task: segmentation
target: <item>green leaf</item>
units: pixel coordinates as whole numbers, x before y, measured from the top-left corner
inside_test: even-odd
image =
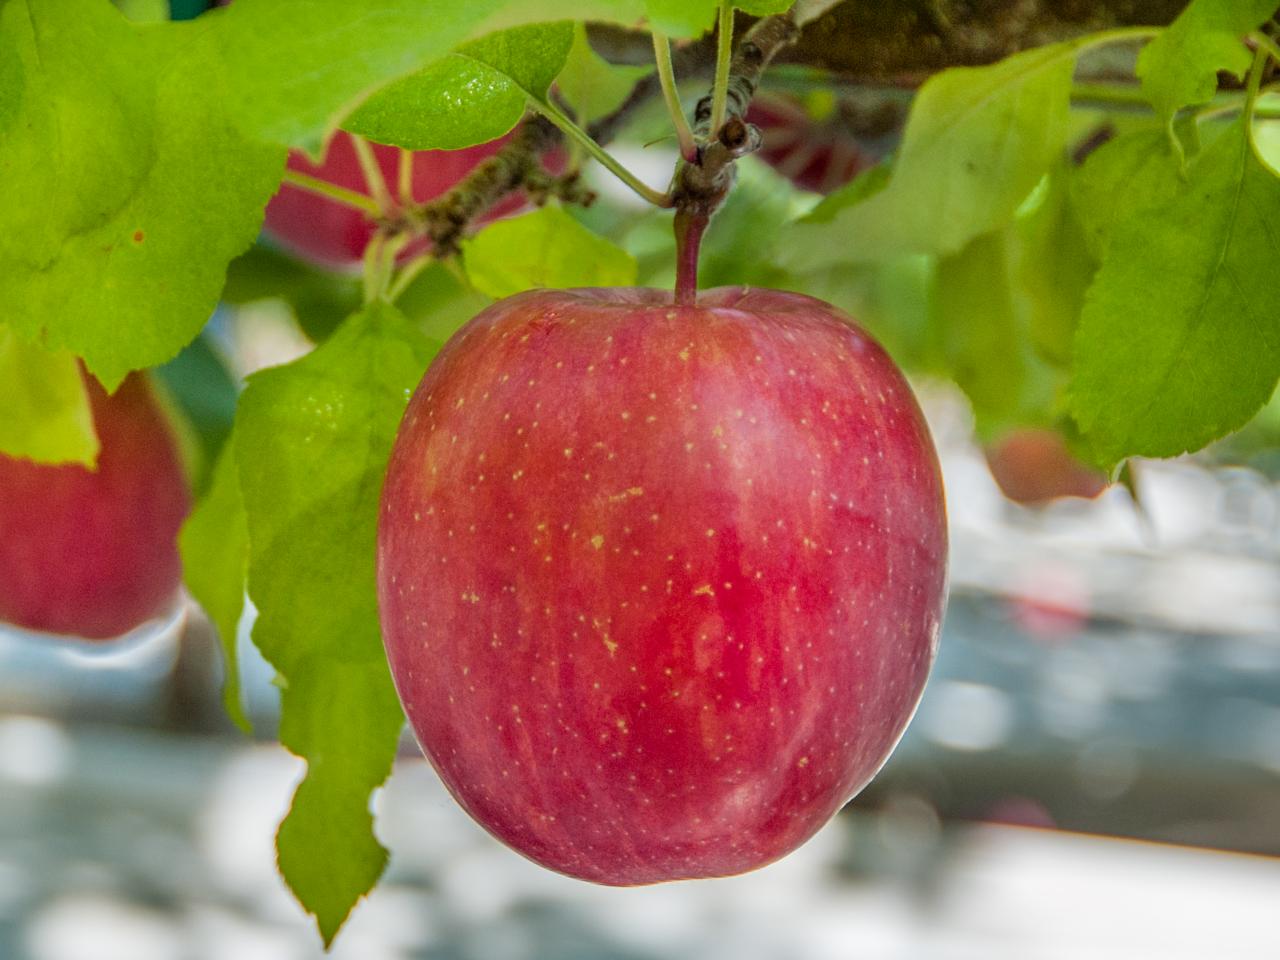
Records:
[[[1276,12],[1275,0],[1193,0],[1170,26],[1161,32],[1139,55],[1137,69],[1144,93],[1165,121],[1171,122],[1174,114],[1184,106],[1209,102],[1217,91],[1217,73],[1221,70],[1242,78],[1251,61],[1251,55],[1241,42],[1241,37],[1264,22]]]
[[[1019,310],[1012,283],[1011,250],[1013,230],[1003,230],[977,237],[958,253],[939,259],[934,290],[934,326],[941,353],[951,376],[970,398],[979,432],[987,437],[1008,426],[1043,419],[1053,393],[1044,371],[1034,358],[1024,316]]]
[[[468,279],[480,291],[495,298],[500,298],[534,287],[628,286],[634,284],[637,270],[635,259],[630,254],[584,227],[557,205],[552,204],[527,214],[491,224],[463,244],[462,250]]]
[[[1162,130],[1148,128],[1118,137],[1092,152],[1072,182],[1073,197],[1090,250],[1099,258],[1105,254],[1110,236],[1115,227],[1154,207],[1158,207],[1174,199],[1186,185],[1181,177],[1179,160],[1172,151],[1170,141]]]
[[[780,249],[786,264],[802,270],[833,263],[886,260],[909,253],[956,253],[972,239],[1005,225],[1063,150],[1068,131],[1069,92],[1078,43],[1063,43],[1026,51],[987,67],[950,69],[932,78],[921,88],[908,120],[902,145],[887,185],[848,206],[846,198],[832,200],[792,230]],[[854,184],[849,191],[868,190]]]
[[[193,487],[202,493],[212,477],[212,467],[218,459],[223,446],[231,432],[238,396],[238,388],[220,352],[206,332],[197,337],[172,360],[153,371],[167,394],[180,411],[182,421],[188,424],[199,447],[199,469],[194,477]]]
[[[644,4],[650,25],[654,28],[672,36],[696,36],[708,31],[714,26],[720,0],[645,0]],[[735,0],[732,6],[752,16],[764,16],[783,12],[792,5],[793,0]]]
[[[170,13],[168,0],[113,0],[114,5],[129,19],[138,22],[161,22],[170,19]]]
[[[1118,225],[1087,300],[1075,344],[1075,370],[1070,389],[1072,412],[1100,465],[1110,467],[1130,455],[1169,456],[1196,449],[1246,423],[1269,398],[1280,374],[1280,286],[1274,282],[1275,265],[1280,259],[1280,183],[1255,155],[1239,120],[1230,132],[1206,147],[1190,167],[1188,187],[1169,203]]]
[[[559,20],[599,20],[634,26],[644,9],[636,0],[418,0],[293,0],[238,0],[230,7],[201,19],[212,20],[232,84],[228,101],[246,132],[260,139],[302,148],[318,156],[327,136],[371,94],[400,78],[425,69],[464,43],[504,29]]]
[[[344,122],[344,128],[380,143],[391,144],[411,149],[459,149],[495,139],[513,128],[524,115],[530,99],[542,99],[566,61],[573,39],[573,25],[568,22],[519,27],[493,34],[461,46],[424,70],[397,81],[373,96]]]
[[[888,162],[881,162],[859,174],[846,184],[826,196],[810,211],[805,216],[803,222],[813,224],[830,223],[842,210],[862,203],[888,186],[892,175],[892,165]]]
[[[594,119],[609,113],[621,104],[638,80],[653,70],[647,66],[631,66],[610,64],[598,55],[589,43],[584,25],[579,23],[574,26],[573,42],[563,68],[556,79],[558,91],[573,110],[577,124],[585,128]]]
[[[284,151],[245,142],[222,112],[226,99],[204,22],[134,25],[102,3],[67,4],[61,0],[11,0],[0,8],[0,146],[0,301],[5,304],[5,320],[26,340],[77,353],[108,388],[114,388],[129,370],[166,361],[197,334],[214,308],[227,262],[250,244],[260,225],[263,206],[278,183]]]
[[[237,647],[238,626],[243,610],[249,546],[244,504],[241,495],[233,445],[227,444],[218,460],[210,488],[184,523],[179,539],[185,582],[192,595],[202,606],[218,633],[223,653],[224,670],[223,703],[230,718],[247,735],[253,731],[245,714],[241,696]]]
[[[99,444],[84,383],[75,357],[65,352],[54,353],[19,341],[6,325],[0,323],[0,454],[48,463],[74,462],[92,466],[96,463]]]
[[[322,346],[296,362],[253,375],[242,397],[234,443],[250,536],[249,592],[259,611],[253,634],[255,643],[281,676],[281,743],[308,762],[308,774],[276,839],[280,866],[288,885],[315,919],[326,942],[330,942],[359,898],[370,890],[385,866],[386,853],[373,836],[368,796],[387,777],[404,720],[386,664],[378,620],[374,561],[380,487],[392,444],[404,407],[434,348],[391,306],[376,302],[344,323]]]
[[[491,299],[473,288],[455,262],[446,263],[434,262],[426,268],[397,299],[396,306],[425,335],[444,343],[465,323],[492,303]]]
[[[1054,170],[1046,180],[1044,194],[1038,207],[1016,221],[1013,281],[1020,301],[1026,308],[1030,339],[1040,356],[1052,364],[1064,367],[1070,363],[1073,340],[1087,289],[1096,270],[1096,262],[1091,254],[1068,187],[1068,169],[1063,165]]]

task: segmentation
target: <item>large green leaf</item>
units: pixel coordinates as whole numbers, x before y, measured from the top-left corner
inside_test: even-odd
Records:
[[[63,0],[9,0],[0,7],[0,261],[0,297],[7,321],[22,338],[79,354],[109,389],[118,384],[129,370],[168,360],[199,331],[214,307],[227,262],[250,244],[261,223],[262,208],[279,180],[284,151],[252,144],[237,134],[222,110],[227,100],[205,23],[132,25],[106,3],[67,3]]]
[[[308,762],[308,772],[277,838],[280,867],[288,884],[315,919],[326,942],[331,941],[357,900],[371,888],[384,868],[387,854],[373,836],[368,797],[389,772],[403,718],[385,660],[378,621],[374,562],[379,493],[390,449],[402,412],[432,353],[432,345],[387,304],[375,303],[346,321],[325,343],[301,360],[253,375],[242,398],[234,445],[250,534],[249,592],[259,611],[253,634],[255,643],[280,674],[282,690],[281,742]]]
[[[74,357],[66,352],[56,353],[20,341],[6,325],[0,323],[0,454],[48,463],[76,462],[91,466],[96,462],[99,446],[89,402],[78,365]]]
[[[184,523],[179,540],[186,584],[192,595],[200,604],[217,630],[224,655],[224,676],[223,699],[228,715],[245,733],[252,732],[241,701],[237,647],[238,626],[243,610],[248,558],[248,534],[233,447],[228,443],[218,460],[210,488]]]
[[[1241,78],[1249,66],[1251,55],[1241,42],[1242,35],[1260,25],[1275,13],[1277,5],[1273,0],[1193,0],[1171,25],[1146,47],[1139,56],[1137,68],[1144,93],[1167,122],[1181,107],[1208,102],[1217,90],[1217,74],[1224,71]]]
[[[644,5],[635,0],[400,0],[238,0],[228,9],[211,16],[233,84],[231,101],[245,130],[262,139],[304,148],[316,156],[328,134],[371,95],[401,78],[429,68],[463,44],[509,28],[561,20],[598,20],[634,25],[644,16]],[[674,26],[686,35],[698,32],[691,26],[695,18],[687,8]],[[701,0],[689,5],[700,12],[714,8],[713,0]]]
[[[524,115],[530,99],[544,99],[553,80],[563,67],[573,41],[573,24],[565,22],[511,28],[462,45],[422,71],[396,81],[371,98],[344,122],[344,128],[378,142],[413,149],[459,149],[494,139],[509,131]]]
[[[500,298],[534,287],[628,286],[635,283],[637,269],[634,257],[609,241],[591,232],[557,205],[551,204],[531,213],[491,224],[463,244],[462,251],[468,278],[475,288],[488,296]]]
[[[1180,174],[1179,162],[1164,131],[1154,128],[1136,130],[1106,143],[1090,155],[1071,183],[1075,204],[1086,239],[1094,255],[1100,257],[1105,253],[1112,232],[1117,225],[1128,221],[1147,209],[1169,203],[1186,186]]]
[[[856,179],[847,189],[858,201],[835,195],[788,232],[787,242],[779,247],[785,264],[802,271],[833,263],[888,260],[909,253],[955,253],[976,237],[1005,225],[1063,150],[1068,131],[1068,100],[1077,44],[1057,44],[1023,52],[989,67],[949,69],[927,81],[916,98],[889,181],[882,189],[872,190]]]
[[[1075,368],[1071,389],[1072,412],[1100,464],[1110,467],[1129,455],[1169,456],[1192,450],[1245,424],[1269,398],[1280,374],[1280,287],[1273,276],[1280,253],[1280,182],[1253,152],[1240,120],[1231,132],[1208,146],[1190,167],[1188,185],[1172,201],[1117,225],[1086,304],[1075,342]],[[1137,181],[1129,188],[1141,192],[1148,187]]]
[[[1014,282],[1013,263],[1018,233],[1008,228],[977,237],[959,252],[939,259],[933,294],[933,324],[940,355],[946,362],[948,371],[971,401],[979,434],[991,436],[1008,426],[1047,419],[1054,384],[1034,352],[1028,326],[1028,317]]]

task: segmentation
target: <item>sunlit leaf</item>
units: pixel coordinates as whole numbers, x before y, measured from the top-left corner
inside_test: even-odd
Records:
[[[0,454],[48,463],[74,462],[92,466],[97,458],[99,444],[82,376],[74,356],[64,352],[55,353],[21,342],[6,325],[0,323]]]
[[[1233,131],[1208,146],[1190,167],[1188,186],[1170,202],[1117,225],[1086,303],[1075,345],[1075,370],[1071,388],[1072,411],[1101,466],[1110,467],[1129,455],[1170,456],[1195,449],[1245,424],[1272,395],[1280,372],[1280,286],[1274,282],[1275,264],[1280,261],[1280,181],[1256,157],[1238,120]]]
[[[385,865],[386,853],[373,836],[368,797],[388,774],[403,720],[383,651],[377,611],[374,562],[379,493],[392,441],[409,394],[422,374],[434,348],[390,306],[376,302],[344,323],[323,345],[296,362],[251,376],[235,427],[235,448],[250,537],[249,592],[259,611],[253,634],[256,645],[281,676],[282,693],[280,741],[308,762],[308,772],[276,839],[284,878],[330,942],[357,901],[375,884]]]

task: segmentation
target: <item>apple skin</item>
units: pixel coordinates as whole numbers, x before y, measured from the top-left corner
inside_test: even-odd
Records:
[[[985,454],[991,474],[1004,495],[1014,502],[1025,505],[1039,505],[1064,497],[1095,499],[1107,488],[1108,482],[1105,473],[1087,466],[1076,459],[1061,436],[1052,430],[1036,428],[1020,428],[1010,432],[986,449]]]
[[[835,308],[806,296],[758,289],[724,288],[701,292],[697,306],[674,306],[669,292],[637,288],[525,292],[489,307],[456,333],[431,365],[407,408],[385,478],[378,536],[378,586],[384,639],[396,687],[420,744],[454,796],[479,823],[522,854],[564,874],[614,886],[734,874],[771,862],[804,842],[872,778],[899,739],[917,704],[936,651],[944,596],[947,541],[942,487],[933,445],[909,387],[880,347]]]
[[[30,630],[98,640],[112,639],[172,610],[181,579],[181,565],[175,538],[191,504],[188,485],[175,435],[143,375],[132,373],[110,397],[93,377],[83,373],[101,446],[96,471],[76,464],[49,465],[0,455],[0,620]]]
[[[293,255],[329,269],[352,270],[361,265],[363,254],[375,230],[375,224],[357,209],[285,183],[267,205],[264,224],[267,234]],[[476,166],[497,151],[506,141],[506,137],[462,150],[417,151],[413,154],[412,194],[417,202],[427,202],[452,188]],[[349,134],[339,130],[330,141],[323,163],[311,164],[300,151],[290,151],[287,167],[363,194],[370,193]],[[370,143],[388,185],[397,184],[400,148]],[[522,207],[522,199],[507,198],[486,214],[485,220],[508,214]],[[426,248],[420,243],[401,252],[404,259]]]

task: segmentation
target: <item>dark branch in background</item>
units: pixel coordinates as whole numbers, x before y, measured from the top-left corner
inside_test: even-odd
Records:
[[[895,0],[845,0],[811,23],[806,24],[798,42],[778,55],[777,63],[802,64],[828,71],[851,84],[916,86],[930,75],[948,67],[990,64],[1018,51],[1112,27],[1169,24],[1188,0]],[[648,33],[606,25],[592,25],[588,32],[594,48],[612,62],[636,64],[651,62],[652,50]],[[746,30],[751,21],[740,15],[737,29]]]
[[[1185,0],[898,0],[846,0],[798,30],[790,14],[737,23],[741,36],[732,74],[727,122],[705,151],[701,166],[686,165],[676,191],[705,204],[731,184],[732,161],[755,147],[753,131],[740,118],[769,60],[817,67],[850,84],[915,86],[932,73],[951,66],[988,64],[1023,49],[1114,26],[1169,23],[1185,5]],[[483,163],[448,193],[384,225],[389,230],[407,228],[430,239],[437,257],[454,254],[469,225],[485,210],[513,192],[525,189],[537,203],[555,195],[576,203],[589,198],[574,176],[556,177],[544,169],[539,158],[564,141],[561,132],[542,117],[531,117],[503,149]],[[648,33],[593,25],[588,33],[597,52],[615,63],[652,64],[652,44]],[[619,108],[591,124],[589,132],[601,145],[613,140],[639,107],[661,93],[656,73],[642,79]],[[708,76],[714,65],[715,37],[706,37],[673,50],[673,63],[677,77]],[[700,104],[695,120],[710,112]]]

